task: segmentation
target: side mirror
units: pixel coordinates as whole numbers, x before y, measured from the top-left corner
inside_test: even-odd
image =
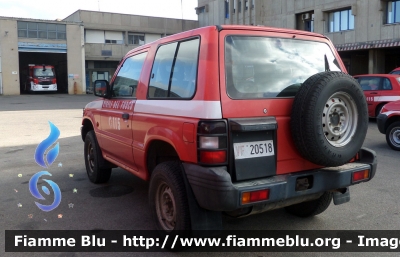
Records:
[[[109,84],[107,80],[96,80],[94,84],[94,95],[96,96],[103,97],[107,97],[110,89],[108,88],[110,88]]]

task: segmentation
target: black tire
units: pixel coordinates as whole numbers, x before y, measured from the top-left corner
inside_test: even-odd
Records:
[[[400,151],[400,121],[395,121],[397,122],[394,122],[387,128],[386,133],[386,139],[387,143],[393,150]]]
[[[84,148],[84,156],[86,169],[88,177],[91,182],[96,184],[103,183],[107,182],[110,178],[111,174],[111,168],[100,168],[106,161],[103,157],[94,132],[93,129],[86,134]]]
[[[285,210],[289,213],[299,217],[309,217],[314,216],[320,214],[326,210],[329,206],[332,200],[333,196],[333,194],[329,192],[325,192],[321,197],[315,200],[304,202],[297,204],[285,207]]]
[[[313,75],[305,81],[296,94],[292,108],[292,112],[290,124],[292,136],[296,147],[302,157],[316,164],[324,166],[339,166],[348,162],[354,157],[361,147],[366,136],[368,125],[368,112],[366,100],[362,90],[357,81],[353,79],[350,75],[340,72],[324,72]]]
[[[153,218],[156,224],[157,229],[169,233],[173,231],[191,230],[191,225],[190,214],[185,185],[182,176],[182,170],[180,162],[176,161],[171,161],[158,164],[153,171],[150,182],[149,193],[149,202]]]

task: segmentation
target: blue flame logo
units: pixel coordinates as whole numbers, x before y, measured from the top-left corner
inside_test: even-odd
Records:
[[[57,157],[59,153],[59,142],[45,154],[46,150],[56,142],[59,137],[60,133],[59,129],[55,125],[49,121],[50,129],[51,131],[49,136],[39,144],[35,152],[34,158],[37,164],[45,168],[49,167],[53,163]],[[61,201],[61,192],[59,186],[54,182],[50,180],[42,179],[50,186],[54,193],[54,202],[50,205],[45,205],[35,202],[36,205],[42,210],[48,212],[53,210],[58,207]],[[44,175],[53,176],[47,171],[41,171],[32,176],[29,182],[29,189],[32,195],[36,198],[41,200],[45,200],[45,199],[38,190],[37,186],[39,178]],[[42,186],[42,190],[46,195],[50,195],[49,187]],[[45,161],[45,155],[46,156],[47,164]]]
[[[61,201],[61,192],[59,186],[51,180],[43,179],[43,180],[49,184],[52,189],[54,193],[54,200],[52,204],[50,205],[44,205],[37,202],[34,203],[42,210],[48,212],[53,210],[58,207]],[[48,171],[41,171],[32,176],[32,177],[29,182],[29,189],[32,195],[36,198],[41,200],[45,200],[45,199],[40,193],[37,187],[38,182],[39,178],[43,175],[47,175],[52,176]],[[45,186],[42,186],[42,187],[43,192],[47,195],[51,194],[50,193],[49,189]]]
[[[47,162],[49,164],[46,164],[44,158],[46,149],[56,142],[60,134],[59,130],[54,124],[49,121],[49,123],[51,131],[49,136],[39,144],[35,152],[35,156],[34,157],[37,164],[45,168],[49,166],[54,162],[58,155],[59,151],[59,143],[56,144],[53,148],[49,150],[46,156]]]

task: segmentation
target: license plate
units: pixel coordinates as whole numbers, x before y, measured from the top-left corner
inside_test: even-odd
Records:
[[[268,140],[264,141],[247,142],[239,143],[234,143],[234,152],[235,158],[236,160],[240,159],[255,158],[257,157],[272,156],[274,155],[274,151],[273,140]]]

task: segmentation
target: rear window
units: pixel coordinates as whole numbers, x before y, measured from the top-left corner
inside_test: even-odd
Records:
[[[319,42],[292,39],[242,36],[227,36],[225,39],[225,68],[227,88],[227,92],[230,97],[234,99],[264,98],[287,97],[293,97],[296,93],[303,82],[308,78],[314,74],[328,70],[333,71],[340,71],[340,67],[331,50],[327,44]]]
[[[37,77],[45,77],[54,76],[54,72],[53,69],[49,68],[35,68],[34,71],[34,76]]]

